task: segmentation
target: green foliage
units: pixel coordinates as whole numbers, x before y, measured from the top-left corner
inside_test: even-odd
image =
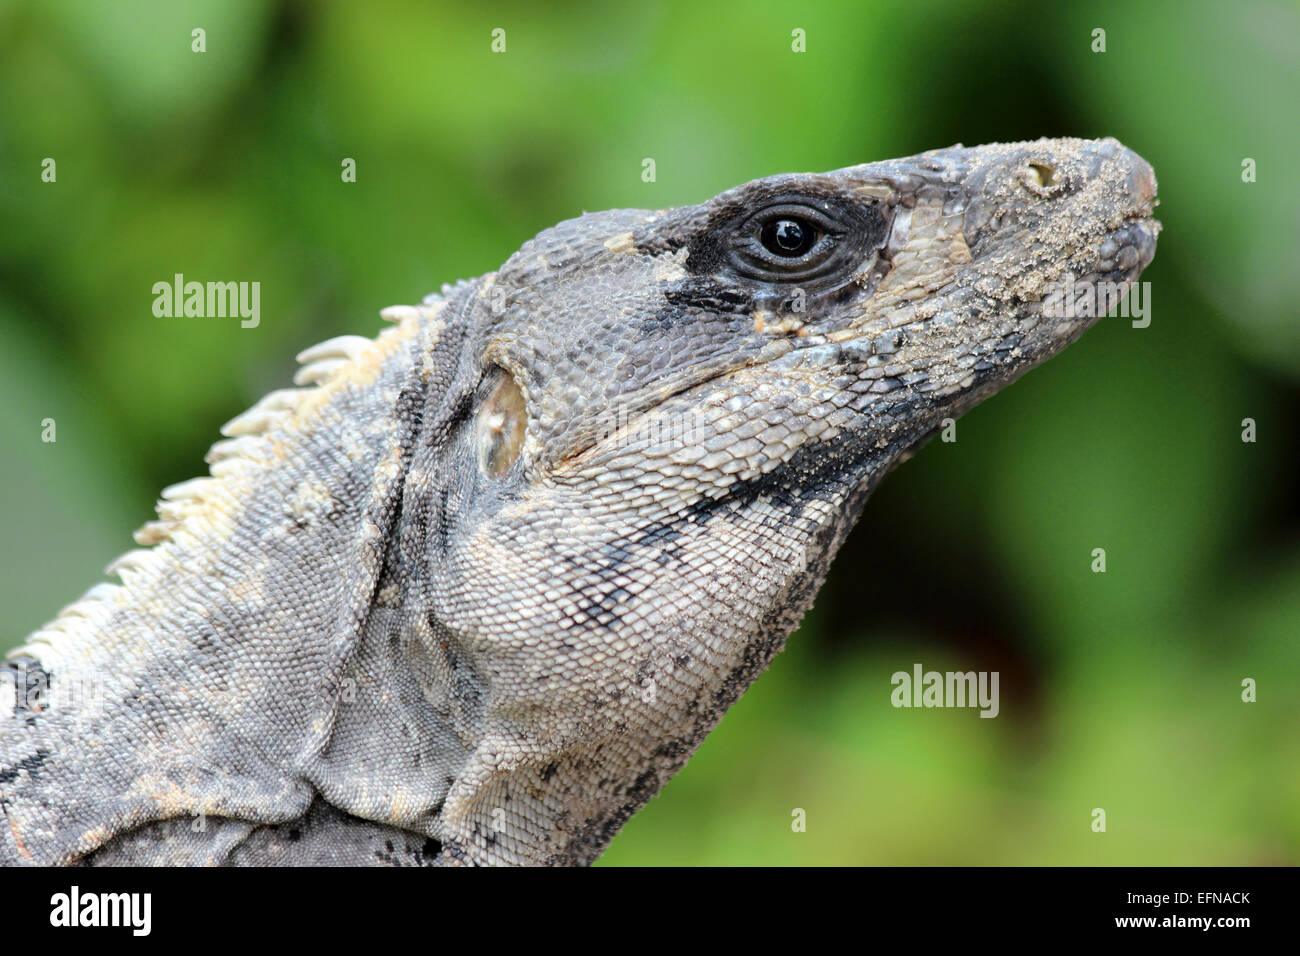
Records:
[[[0,4],[0,429],[3,646],[11,646],[93,582],[149,515],[158,487],[194,476],[219,424],[289,378],[293,352],[329,335],[377,331],[376,309],[497,266],[525,237],[587,208],[675,206],[774,171],[824,169],[946,145],[1053,135],[1116,136],[1151,161],[1160,178],[1164,232],[1153,268],[1151,328],[1107,318],[1077,346],[961,421],[957,444],[934,443],[892,477],[868,508],[814,615],[683,772],[615,841],[604,863],[1300,863],[1300,763],[1296,739],[1300,568],[1294,481],[1300,357],[1296,92],[1300,17],[1294,4],[837,2],[811,8],[776,2],[572,4],[565,16],[544,5],[198,2],[14,2]],[[890,675],[917,662],[941,671],[1010,663],[998,720],[963,710],[897,710],[890,705]],[[151,286],[179,272],[196,279],[260,280],[262,321],[155,318]],[[1259,703],[1240,702],[1242,678],[1258,681]],[[1092,808],[1107,809],[1107,833],[1090,831]],[[1258,443],[1240,441],[1242,418],[1257,421]],[[505,28],[507,52],[491,53],[491,30]],[[41,442],[43,419],[57,420],[57,443]],[[806,30],[807,53],[791,52],[792,29]],[[1089,570],[1097,547],[1107,549],[1106,574]],[[44,158],[56,159],[57,182],[41,182]],[[341,182],[344,158],[356,159],[357,182]],[[807,811],[807,833],[791,832],[794,809]],[[206,30],[206,53],[191,51],[193,28]],[[1242,182],[1243,159],[1256,160],[1257,182]],[[1106,53],[1092,52],[1095,28],[1106,30]],[[656,181],[641,180],[645,157],[656,160]]]

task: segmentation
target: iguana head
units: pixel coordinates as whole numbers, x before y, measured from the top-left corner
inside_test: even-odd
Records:
[[[1156,184],[1149,164],[1114,141],[1044,140],[1033,143],[950,149],[827,173],[773,176],[738,187],[700,205],[660,212],[616,211],[584,216],[540,233],[479,288],[475,308],[486,314],[482,361],[513,376],[528,413],[520,470],[536,477],[569,473],[627,436],[609,434],[647,414],[663,415],[672,399],[693,389],[683,409],[698,409],[701,396],[737,381],[740,393],[764,380],[784,393],[797,383],[837,392],[860,390],[840,377],[868,381],[873,437],[883,419],[897,426],[935,419],[946,407],[969,402],[969,390],[1047,359],[1091,324],[1092,316],[1042,316],[1043,301],[1066,280],[1129,282],[1151,261],[1158,226],[1151,218]],[[850,425],[842,414],[833,427]]]
[[[589,859],[629,814],[657,790],[772,657],[809,603],[875,480],[940,425],[1073,341],[1094,317],[1045,314],[1044,302],[1067,279],[1130,282],[1151,259],[1156,239],[1154,174],[1143,160],[1114,141],[1045,140],[1033,143],[952,149],[822,174],[782,175],[747,183],[700,205],[659,212],[618,211],[582,216],[539,234],[500,268],[447,303],[448,323],[466,327],[463,416],[407,487],[408,505],[433,509],[416,549],[405,557],[429,568],[420,613],[437,622],[429,637],[449,665],[480,676],[483,744],[450,795],[444,821],[464,813],[484,833],[493,808],[521,819],[565,817],[531,852],[544,857]]]

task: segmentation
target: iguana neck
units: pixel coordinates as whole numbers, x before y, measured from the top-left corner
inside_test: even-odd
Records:
[[[210,453],[213,476],[165,490],[159,518],[136,535],[150,549],[128,553],[110,568],[124,583],[98,586],[18,650],[10,670],[39,669],[49,694],[26,712],[23,729],[0,736],[0,765],[23,768],[0,784],[7,827],[0,827],[0,858],[59,864],[81,858],[121,834],[162,819],[207,817],[268,824],[303,816],[317,791],[312,781],[332,731],[338,696],[369,618],[417,417],[398,408],[419,408],[440,326],[435,308],[407,309],[399,325],[372,341],[351,336],[306,351],[297,381],[317,386],[273,393],[223,430],[229,437]],[[75,802],[56,809],[24,793],[37,785],[79,795]]]

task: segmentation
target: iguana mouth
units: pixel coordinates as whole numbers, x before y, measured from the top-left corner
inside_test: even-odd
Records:
[[[1101,258],[1097,264],[1098,271],[1105,273],[1116,269],[1121,270],[1126,278],[1134,278],[1153,261],[1158,237],[1163,225],[1153,218],[1135,215],[1103,241],[1098,251]]]
[[[1116,231],[1120,235],[1112,234],[1112,239],[1121,238],[1128,241],[1119,243],[1118,256],[1125,247],[1135,249],[1137,258],[1133,263],[1117,263],[1137,275],[1153,260],[1158,236],[1163,227],[1161,222],[1153,217],[1154,208],[1159,205],[1158,186],[1152,166],[1136,153],[1125,148],[1124,153],[1130,165],[1130,182],[1137,204],[1123,215],[1127,225]],[[1103,256],[1108,250],[1104,241],[1102,250]]]

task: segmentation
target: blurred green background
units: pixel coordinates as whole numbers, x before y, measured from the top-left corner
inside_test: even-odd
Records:
[[[0,648],[10,647],[96,580],[149,516],[159,488],[196,475],[220,424],[290,378],[295,351],[335,334],[378,332],[376,310],[494,268],[534,232],[584,210],[690,204],[747,179],[790,170],[821,170],[948,145],[1055,135],[1116,136],[1155,165],[1165,228],[1153,267],[1151,327],[1105,319],[1076,346],[961,420],[956,444],[933,443],[888,479],[869,506],[804,627],[683,772],[614,841],[603,863],[1300,864],[1300,455],[1300,179],[1299,175],[1300,13],[1295,3],[1135,3],[765,2],[586,4],[211,2],[9,2],[0,2],[0,465],[4,478]],[[983,721],[971,710],[894,710],[889,675],[919,662],[935,670],[999,670],[1001,717]],[[261,326],[242,330],[237,320],[154,318],[151,285],[180,271],[190,278],[261,281]],[[1240,701],[1244,677],[1258,681],[1258,703]],[[1095,547],[1107,549],[1107,573],[1089,572]],[[39,439],[44,418],[57,420],[57,444]],[[1241,442],[1242,419],[1257,421],[1258,442]],[[492,29],[506,30],[506,53],[490,52]],[[356,159],[357,182],[340,181],[343,158]],[[1095,807],[1107,810],[1107,833],[1090,830]],[[807,52],[791,52],[792,29],[806,30]],[[206,53],[191,52],[193,28],[206,30]],[[793,809],[806,810],[807,832],[791,832]],[[41,182],[44,158],[56,160],[57,182]],[[656,160],[657,182],[642,182],[643,158]],[[1244,158],[1256,160],[1258,181],[1242,182]]]

